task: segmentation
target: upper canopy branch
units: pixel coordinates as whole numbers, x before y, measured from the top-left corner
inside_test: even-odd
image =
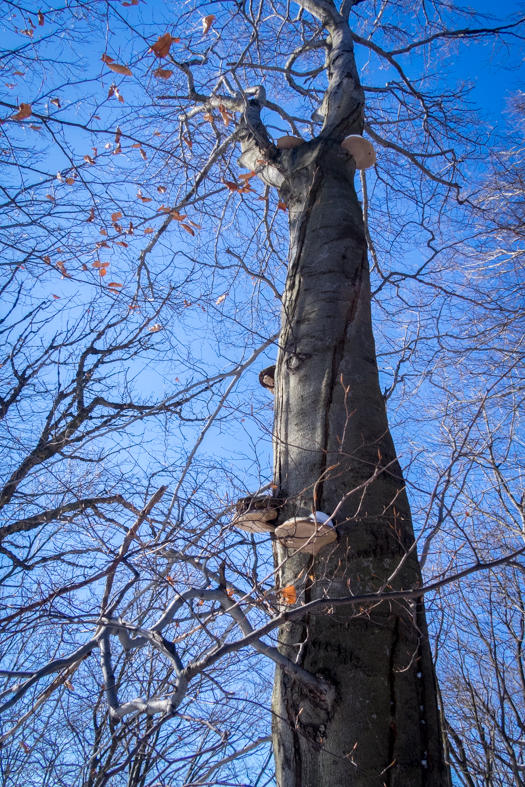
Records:
[[[364,110],[364,93],[361,86],[355,60],[352,32],[345,17],[340,14],[329,0],[297,0],[298,4],[322,22],[329,32],[328,69],[329,84],[319,113],[325,117],[320,136],[343,139],[347,134],[362,133]],[[348,2],[345,6],[346,12],[354,3]]]

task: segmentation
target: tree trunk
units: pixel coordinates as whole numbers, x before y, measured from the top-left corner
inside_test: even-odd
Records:
[[[403,563],[387,589],[414,588],[421,582],[408,502],[379,384],[371,317],[369,274],[361,208],[354,187],[354,161],[337,140],[319,138],[283,155],[289,162],[280,191],[290,210],[290,260],[282,313],[282,328],[276,375],[274,451],[276,494],[287,501],[280,522],[294,515],[308,515],[315,509],[331,514],[344,499],[336,517],[339,539],[314,557],[275,545],[281,586],[295,585],[300,602],[374,591]],[[301,622],[288,623],[279,630],[280,650],[314,674],[323,677],[335,687],[335,699],[329,707],[277,669],[273,697],[274,747],[278,787],[416,787],[444,787],[450,783],[442,749],[434,673],[422,605],[383,603],[365,608],[338,607],[336,611],[305,616]],[[380,472],[372,482],[366,483],[379,468]]]

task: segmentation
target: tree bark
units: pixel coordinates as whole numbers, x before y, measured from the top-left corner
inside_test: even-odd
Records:
[[[289,207],[290,259],[282,312],[282,327],[276,373],[274,447],[276,495],[286,500],[280,521],[317,510],[330,514],[343,502],[336,516],[339,539],[314,557],[275,545],[280,586],[295,585],[300,602],[377,590],[402,564],[389,589],[416,588],[421,581],[408,501],[380,390],[371,316],[370,284],[362,212],[354,187],[355,162],[336,139],[323,136],[281,155],[283,177],[281,196]],[[329,705],[277,669],[273,701],[273,737],[278,787],[416,787],[444,787],[449,784],[437,707],[435,680],[422,601],[419,605],[381,603],[371,607],[307,616],[299,623],[286,623],[278,633],[281,651],[335,687],[335,700]]]

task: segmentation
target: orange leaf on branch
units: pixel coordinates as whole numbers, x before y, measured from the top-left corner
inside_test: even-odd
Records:
[[[235,192],[240,191],[241,186],[238,184],[234,182],[227,180],[223,178],[222,181],[231,192]]]
[[[217,107],[220,113],[224,123],[226,127],[228,127],[230,122],[233,118],[232,113],[221,104]]]
[[[190,235],[195,236],[195,232],[192,228],[192,227],[185,223],[181,223],[181,227],[185,229],[185,231],[189,233]]]
[[[172,36],[167,32],[157,40],[157,42],[151,47],[151,51],[159,58],[163,58],[168,56],[170,48],[172,44],[180,42],[180,39]]]
[[[109,69],[112,71],[121,75],[132,75],[132,71],[126,66],[121,64],[113,63],[107,63]]]
[[[113,83],[110,87],[108,91],[108,98],[112,97],[113,95],[117,98],[119,102],[124,103],[124,97],[120,93],[116,85]]]
[[[54,98],[50,100],[50,103],[56,106],[58,107],[56,108],[61,108],[60,100],[58,98]]]
[[[95,209],[91,207],[89,216],[86,220],[86,222],[93,222],[95,217]]]
[[[181,222],[185,220],[187,216],[188,215],[179,213],[177,210],[168,210],[172,218],[173,218],[177,221]]]
[[[293,584],[285,587],[281,590],[281,594],[286,604],[291,605],[296,603],[297,597],[296,590]]]
[[[212,14],[211,14],[209,15],[208,15],[202,19],[203,27],[203,35],[206,35],[209,31],[212,25],[216,18],[216,16]]]
[[[89,155],[85,154],[87,155],[83,156],[83,160],[87,162],[88,164],[93,165],[95,164],[94,158]]]
[[[123,215],[121,211],[118,211],[111,214],[111,220],[113,223],[117,221],[120,217],[121,219]]]
[[[248,181],[254,177],[256,176],[256,172],[252,170],[252,171],[248,173],[241,174],[237,177],[241,180]]]
[[[173,70],[167,69],[161,68],[163,67],[158,67],[153,73],[155,77],[164,79],[166,80],[170,78],[173,74]]]
[[[32,112],[32,108],[30,104],[26,103],[21,103],[17,112],[13,115],[11,119],[16,120],[22,120],[26,119],[31,116]]]
[[[109,64],[114,62],[114,58],[106,54],[101,55],[101,59],[104,63]]]
[[[38,16],[38,20],[39,26],[43,26],[44,24],[45,19],[44,18],[44,14],[39,9],[37,16]]]

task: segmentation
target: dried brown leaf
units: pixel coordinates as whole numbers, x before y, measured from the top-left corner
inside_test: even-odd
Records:
[[[180,42],[180,39],[172,36],[167,31],[163,36],[159,37],[156,43],[151,47],[151,51],[159,58],[163,58],[168,56],[170,48],[172,44]]]
[[[126,66],[121,64],[113,63],[107,63],[109,69],[112,71],[121,75],[132,75],[132,71]]]
[[[26,119],[31,116],[32,112],[32,108],[30,104],[26,103],[20,103],[18,111],[12,117],[13,120],[22,120]]]
[[[211,27],[216,18],[216,16],[212,14],[208,15],[202,19],[203,27],[203,35],[206,35]]]
[[[292,585],[290,585],[285,587],[281,590],[281,594],[286,604],[291,605],[295,603],[297,599],[296,588]]]
[[[158,67],[153,73],[155,77],[167,80],[168,79],[174,74],[173,70],[167,69],[165,69],[161,67]]]

